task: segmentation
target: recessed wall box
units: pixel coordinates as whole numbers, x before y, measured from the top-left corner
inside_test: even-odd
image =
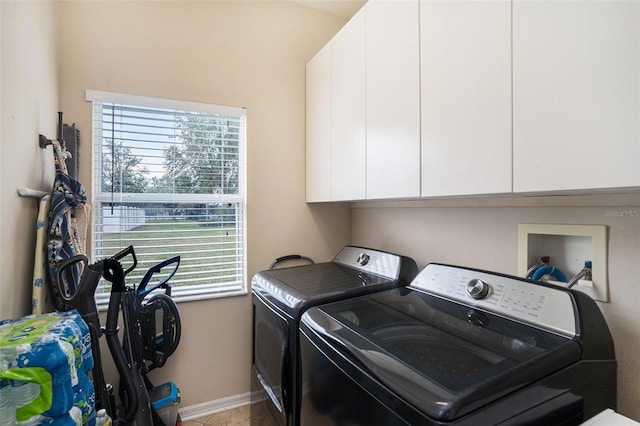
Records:
[[[591,280],[580,279],[572,288],[588,295],[597,301],[608,302],[607,233],[607,227],[603,225],[574,225],[552,224],[519,224],[518,262],[518,275],[525,276],[530,266],[536,264],[542,256],[549,256],[551,265],[560,269],[569,280],[581,271],[586,261],[592,261],[592,276]],[[566,287],[567,283],[549,280],[553,284]]]

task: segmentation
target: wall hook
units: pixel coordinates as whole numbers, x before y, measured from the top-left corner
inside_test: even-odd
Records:
[[[58,122],[57,139],[61,146],[65,147],[65,143],[63,137],[63,113],[58,111]],[[45,137],[44,135],[40,134],[39,137],[39,147],[43,149],[52,144],[52,140]]]
[[[39,147],[43,149],[45,149],[47,146],[52,144],[52,140],[49,139],[44,136],[45,135],[40,134],[39,137]]]

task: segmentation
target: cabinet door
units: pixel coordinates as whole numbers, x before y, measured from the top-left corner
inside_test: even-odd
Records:
[[[422,136],[422,196],[431,196],[511,192],[511,155],[511,3],[507,1],[441,1],[420,0]]]
[[[331,52],[330,45],[326,45],[307,63],[306,70],[306,202],[319,202],[331,200],[331,100]]]
[[[420,94],[419,47],[419,13],[418,0],[371,0],[363,7],[366,11],[366,199],[409,197],[420,197]]]
[[[514,124],[514,191],[539,191],[640,186],[640,1],[531,1],[515,0],[513,7],[513,98]]]
[[[361,10],[338,32],[331,42],[332,59],[331,72],[331,177],[332,199],[336,201],[345,200],[359,200],[365,198],[365,51],[365,13]]]

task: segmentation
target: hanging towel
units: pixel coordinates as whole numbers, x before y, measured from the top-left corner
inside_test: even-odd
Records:
[[[40,201],[36,229],[36,241],[32,288],[32,314],[38,315],[51,312],[53,311],[53,304],[50,296],[49,287],[45,285],[46,279],[46,271],[47,263],[46,259],[47,239],[47,233],[49,221],[48,216],[50,207],[51,195],[45,195]]]
[[[61,311],[68,310],[59,293],[57,278],[57,266],[63,261],[79,254],[84,254],[84,247],[80,247],[77,242],[86,239],[86,235],[81,238],[77,235],[78,231],[76,223],[76,212],[84,212],[87,197],[84,187],[74,178],[68,175],[64,158],[68,155],[56,140],[52,141],[56,173],[53,186],[51,204],[49,212],[49,225],[47,235],[48,242],[47,249],[48,266],[47,271],[47,279],[52,296],[53,303],[56,309]],[[62,285],[69,296],[74,294],[82,272],[77,265],[66,269]]]
[[[72,235],[73,244],[76,250],[76,254],[86,254],[86,238],[89,220],[90,205],[84,204],[74,208],[72,216],[72,228],[74,231]]]

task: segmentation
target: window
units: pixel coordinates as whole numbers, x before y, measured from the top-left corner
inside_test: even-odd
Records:
[[[92,252],[94,261],[108,257],[132,244],[139,261],[136,269],[127,276],[127,284],[138,284],[149,268],[176,255],[182,257],[177,273],[171,280],[173,297],[178,300],[189,300],[245,293],[245,166],[246,112],[243,108],[194,103],[93,91],[87,91],[87,100],[93,102],[93,147]],[[101,305],[108,302],[110,283],[104,282],[98,287],[97,300]]]

